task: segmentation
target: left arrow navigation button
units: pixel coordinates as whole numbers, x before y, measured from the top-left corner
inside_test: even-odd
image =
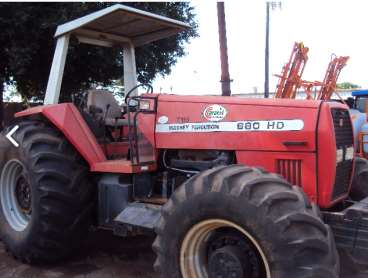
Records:
[[[19,147],[19,144],[12,136],[16,131],[19,127],[19,125],[14,126],[6,135],[6,137],[15,147]]]

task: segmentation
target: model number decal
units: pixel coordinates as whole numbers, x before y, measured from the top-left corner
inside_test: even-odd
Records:
[[[212,122],[200,123],[182,123],[172,124],[156,124],[156,132],[163,133],[191,132],[233,132],[256,131],[296,131],[304,129],[304,121],[299,119],[292,120],[272,120],[250,121],[223,122],[214,123]]]
[[[283,121],[254,121],[238,122],[237,127],[238,130],[250,130],[254,131],[258,130],[300,130],[298,129],[294,129],[297,126],[290,126],[290,121],[289,122]],[[289,125],[286,129],[285,129],[286,125]],[[292,128],[294,128],[293,129],[289,129]]]

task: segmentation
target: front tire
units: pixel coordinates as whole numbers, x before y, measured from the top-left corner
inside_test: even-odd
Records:
[[[58,130],[49,124],[42,121],[23,120],[18,123],[19,128],[13,136],[20,146],[15,148],[4,136],[12,127],[5,129],[0,138],[0,236],[6,247],[16,258],[28,263],[54,262],[66,257],[79,245],[86,233],[91,223],[94,200],[94,185],[88,181],[88,167],[81,157]]]
[[[329,227],[323,223],[319,216],[319,209],[310,203],[299,187],[293,187],[277,175],[266,173],[258,169],[237,165],[219,167],[202,172],[190,179],[177,189],[169,201],[164,206],[159,224],[156,230],[157,235],[153,248],[157,255],[155,269],[164,277],[200,278],[205,277],[276,278],[293,277],[336,278],[339,274],[339,261],[332,233]]]

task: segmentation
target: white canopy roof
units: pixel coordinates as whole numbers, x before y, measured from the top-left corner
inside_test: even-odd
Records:
[[[119,4],[117,4],[104,9],[66,23],[57,27],[55,37],[59,37],[68,33],[72,33],[83,39],[88,40],[92,43],[108,46],[125,42],[130,42],[135,46],[139,46],[164,38],[171,36],[190,27],[188,24],[175,20]]]

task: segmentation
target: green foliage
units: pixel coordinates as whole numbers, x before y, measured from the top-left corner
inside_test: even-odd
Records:
[[[10,3],[2,2],[0,6],[0,54],[0,76],[5,82],[14,84],[21,95],[25,98],[31,98],[42,99],[46,88],[55,46],[54,33],[58,25],[116,3],[95,2],[83,3],[70,2],[66,3]],[[177,35],[136,49],[138,77],[139,82],[149,82],[158,74],[164,75],[169,74],[172,66],[176,63],[177,59],[185,55],[184,47],[190,38],[197,36],[197,27],[194,11],[190,4],[186,2],[167,2],[147,3],[140,2],[136,3],[123,3],[137,8],[173,18],[189,23],[193,28]],[[88,88],[93,84],[100,84],[104,86],[112,84],[114,80],[121,78],[123,70],[121,61],[122,57],[121,49],[112,49],[81,44],[71,39],[65,70],[61,94],[61,98],[68,99],[71,94]]]
[[[354,84],[350,82],[344,82],[342,83],[338,83],[336,86],[337,89],[356,89],[361,88],[361,86]]]

